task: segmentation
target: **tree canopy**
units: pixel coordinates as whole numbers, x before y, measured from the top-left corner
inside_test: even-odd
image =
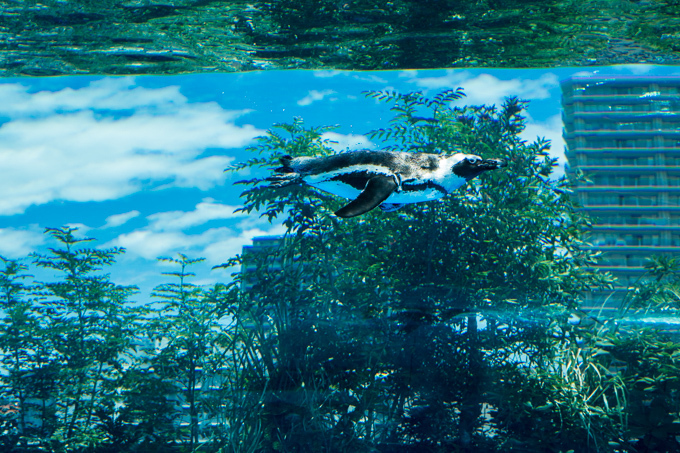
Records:
[[[410,205],[390,214],[375,210],[348,221],[332,215],[343,201],[305,186],[268,187],[266,178],[281,156],[323,155],[333,153],[323,135],[330,127],[306,127],[301,119],[276,126],[253,147],[254,158],[230,168],[258,176],[243,182],[244,212],[282,222],[288,231],[276,244],[228,258],[223,267],[242,266],[231,282],[204,287],[193,284],[191,266],[202,259],[183,256],[160,259],[175,268],[153,292],[154,304],[135,303],[136,288],[114,284],[106,271],[125,250],[98,248],[68,227],[45,230],[57,246],[23,260],[1,259],[0,385],[0,443],[7,452],[350,452],[566,452],[679,451],[680,365],[676,338],[659,331],[626,327],[636,313],[677,315],[680,276],[677,259],[650,259],[647,276],[627,294],[624,317],[602,320],[586,315],[575,321],[583,291],[612,284],[610,276],[592,270],[597,257],[584,243],[589,222],[570,198],[570,180],[554,177],[555,161],[545,140],[523,141],[525,101],[510,97],[500,106],[453,106],[463,91],[449,89],[430,98],[421,93],[367,92],[367,97],[390,104],[395,114],[388,127],[368,133],[386,149],[436,153],[463,152],[508,159],[508,168],[483,175],[441,200]],[[32,267],[56,271],[55,281],[38,282],[28,273]]]

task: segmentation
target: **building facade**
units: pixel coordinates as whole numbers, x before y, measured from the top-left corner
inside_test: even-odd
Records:
[[[587,304],[593,308],[603,306],[612,309],[620,304],[626,288],[638,281],[645,271],[644,266],[648,258],[654,255],[680,255],[680,77],[589,77],[571,77],[562,82],[563,132],[567,148],[567,173],[583,172],[591,182],[578,184],[575,188],[575,195],[583,209],[594,218],[590,241],[593,248],[603,253],[598,267],[611,273],[618,279],[614,292],[587,294]]]
[[[257,257],[259,253],[269,250],[276,249],[282,245],[284,240],[282,236],[261,236],[253,238],[253,245],[244,245],[242,249],[242,256],[243,262],[241,272],[242,279],[241,284],[242,290],[247,292],[252,289],[255,284],[258,283],[257,270],[258,266],[257,261]],[[272,261],[268,262],[266,267],[268,271],[280,271],[283,267],[284,263],[280,257],[275,256]]]

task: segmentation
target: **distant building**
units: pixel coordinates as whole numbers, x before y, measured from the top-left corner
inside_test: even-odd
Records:
[[[243,263],[241,271],[242,281],[242,291],[249,291],[256,284],[258,280],[256,272],[258,266],[257,261],[257,254],[266,250],[278,248],[284,239],[283,236],[261,236],[253,238],[253,245],[245,245],[242,249],[242,255]],[[267,264],[266,269],[269,271],[277,271],[283,269],[283,262],[280,257],[276,257],[273,261]]]
[[[253,245],[243,245],[242,251],[241,288],[245,293],[251,290],[258,284],[267,284],[270,278],[278,278],[283,270],[294,273],[287,276],[294,275],[299,286],[310,283],[314,274],[310,266],[311,262],[303,260],[298,252],[292,252],[290,248],[284,254],[282,249],[284,245],[290,245],[293,238],[284,235],[264,236],[252,237]]]
[[[607,307],[616,308],[625,293],[625,289],[636,282],[644,272],[645,260],[653,255],[680,255],[680,77],[610,77],[590,76],[570,78],[562,82],[562,95],[564,135],[567,146],[568,174],[580,169],[593,183],[577,185],[575,195],[585,211],[595,218],[590,241],[593,248],[603,253],[598,267],[611,273],[619,279],[615,293],[588,294],[587,304],[597,308],[609,297]]]

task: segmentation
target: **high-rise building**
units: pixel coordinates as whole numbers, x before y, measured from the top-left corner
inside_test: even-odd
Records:
[[[259,253],[278,248],[283,243],[283,236],[260,236],[253,238],[253,245],[243,245],[242,252],[243,263],[241,271],[242,279],[242,291],[249,291],[258,281],[256,274],[257,264],[255,257]],[[283,263],[280,257],[275,257],[272,261],[268,263],[267,268],[270,271],[280,271],[283,267]]]
[[[595,219],[590,240],[593,248],[603,253],[598,267],[611,272],[618,280],[614,293],[592,293],[587,296],[587,303],[592,307],[601,306],[606,299],[608,308],[615,308],[625,293],[625,289],[637,281],[645,273],[644,264],[653,255],[680,255],[680,77],[618,77],[589,76],[568,78],[562,82],[562,93],[564,136],[567,147],[567,173],[580,170],[593,182],[577,184],[575,194],[583,209]]]

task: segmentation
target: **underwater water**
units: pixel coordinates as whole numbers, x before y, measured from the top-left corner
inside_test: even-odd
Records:
[[[680,452],[679,252],[680,70],[676,65],[678,4],[659,1],[617,2],[283,1],[270,2],[3,2],[0,9],[0,250],[0,452]],[[404,167],[388,178],[382,161],[347,170],[360,150],[417,153],[439,156],[459,152],[504,163],[470,178],[431,202],[417,198],[441,193],[451,182],[423,169],[415,178]],[[347,219],[335,214],[361,191],[370,192],[365,175],[383,180],[381,206]],[[282,157],[317,157],[343,155],[316,173]]]
[[[176,0],[162,2],[109,0],[68,2],[55,0],[42,1],[4,0],[0,12],[0,75],[135,74],[177,74],[195,72],[234,72],[267,69],[329,69],[374,70],[416,68],[468,67],[517,68],[626,64],[675,64],[679,60],[678,5],[676,1],[633,0],[520,0],[461,2],[446,0],[345,0],[208,1]]]

